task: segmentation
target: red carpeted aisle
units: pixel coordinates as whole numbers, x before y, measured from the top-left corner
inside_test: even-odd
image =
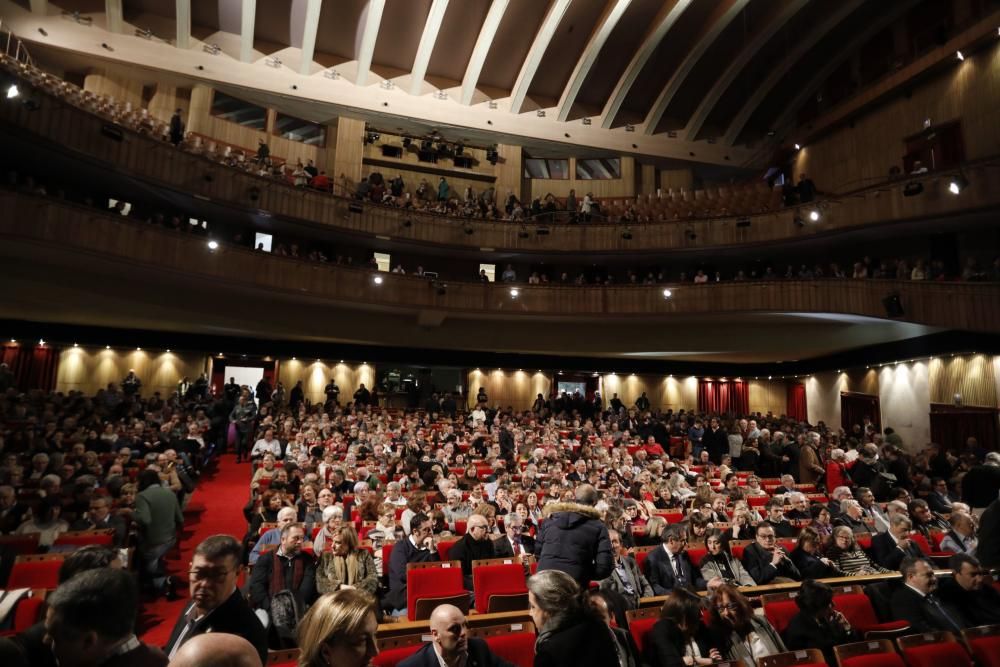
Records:
[[[179,534],[179,557],[177,550],[167,556],[167,569],[179,582],[177,589],[183,599],[171,602],[161,598],[155,601],[144,601],[140,608],[139,630],[142,640],[150,644],[162,647],[168,640],[175,623],[188,601],[187,578],[186,574],[194,549],[200,541],[212,535],[223,533],[232,535],[241,540],[246,530],[242,510],[249,496],[249,464],[236,464],[235,455],[226,454],[219,457],[213,467],[209,467],[202,475],[196,490],[187,505],[184,530]]]

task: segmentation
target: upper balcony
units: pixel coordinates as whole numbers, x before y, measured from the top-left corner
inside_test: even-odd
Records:
[[[0,317],[101,325],[391,345],[633,358],[678,358],[734,361],[795,360],[869,344],[901,340],[949,329],[1000,332],[1000,285],[992,283],[947,283],[867,280],[769,281],[676,286],[546,287],[451,281],[446,285],[420,278],[303,261],[224,245],[209,250],[205,239],[51,199],[7,192],[0,194],[5,215],[0,222],[0,250],[11,289],[0,310]],[[904,313],[890,322],[884,300],[897,295]]]
[[[948,191],[954,172],[929,173],[823,199],[806,206],[744,216],[698,218],[639,224],[590,224],[494,222],[417,213],[367,203],[359,206],[347,198],[300,188],[225,165],[203,153],[174,150],[170,145],[150,135],[136,114],[126,114],[97,97],[84,95],[69,84],[7,59],[6,68],[21,77],[23,92],[30,95],[30,105],[10,100],[0,106],[0,116],[10,131],[25,132],[84,157],[100,168],[117,170],[159,186],[251,210],[263,210],[276,217],[313,223],[358,238],[478,252],[533,254],[660,254],[688,250],[800,241],[875,225],[949,218],[979,212],[1000,206],[1000,173],[990,159],[965,165],[961,174],[968,184],[957,197]],[[924,187],[921,197],[904,196],[904,185],[918,180]],[[657,201],[640,203],[655,209]]]

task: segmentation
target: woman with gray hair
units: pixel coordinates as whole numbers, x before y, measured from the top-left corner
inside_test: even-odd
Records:
[[[853,531],[847,526],[837,526],[833,532],[833,538],[827,551],[827,557],[834,561],[839,569],[848,576],[854,576],[887,573],[891,571],[874,563],[863,549],[858,545]]]
[[[544,570],[530,577],[527,582],[529,602],[529,611],[538,633],[535,649],[534,667],[577,667],[582,664],[605,665],[621,665],[622,661],[618,653],[616,641],[608,627],[594,611],[586,596],[574,579],[567,574],[557,570]]]

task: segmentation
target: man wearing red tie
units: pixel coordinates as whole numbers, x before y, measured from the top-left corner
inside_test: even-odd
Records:
[[[516,512],[504,516],[506,534],[494,541],[494,550],[497,558],[506,557],[521,556],[534,553],[535,540],[530,535],[529,531],[525,528],[522,516]]]

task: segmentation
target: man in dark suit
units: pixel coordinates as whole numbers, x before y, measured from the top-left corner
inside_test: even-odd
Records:
[[[717,418],[712,418],[709,423],[709,427],[705,432],[702,441],[702,445],[709,453],[711,460],[717,465],[721,463],[721,457],[729,452],[728,437],[726,431],[721,426]]]
[[[991,568],[1000,566],[1000,499],[995,499],[987,508],[980,518],[979,542],[977,549],[977,556],[981,561],[984,567]]]
[[[494,558],[496,554],[494,544],[489,538],[489,523],[486,517],[480,514],[471,514],[468,520],[466,534],[453,545],[449,553],[449,560],[459,560],[463,573],[464,584],[466,589],[472,591],[472,561]]]
[[[15,490],[12,486],[5,485],[0,487],[0,534],[5,534],[12,533],[23,522],[27,512],[27,506],[22,503],[18,502]]]
[[[231,633],[245,638],[255,647],[263,664],[267,658],[267,634],[263,626],[251,609],[236,586],[242,566],[242,547],[236,539],[227,535],[216,535],[206,539],[196,547],[189,573],[191,601],[185,608],[175,625],[165,649],[168,657],[172,657],[183,644],[192,637],[211,632]]]
[[[892,594],[890,602],[893,619],[910,622],[910,632],[927,633],[941,630],[950,631],[959,636],[963,624],[960,616],[955,610],[949,609],[934,595],[937,588],[937,580],[930,562],[922,557],[905,557],[901,563],[900,570],[904,580],[904,585],[900,587]]]
[[[611,575],[599,582],[599,589],[605,592],[612,591],[623,599],[625,606],[629,609],[638,609],[641,597],[653,597],[654,591],[634,560],[624,552],[620,534],[617,530],[609,530],[609,537],[611,541],[614,563]]]
[[[745,548],[742,562],[746,570],[758,585],[802,580],[801,574],[789,556],[776,542],[776,533],[772,524],[765,521],[758,524],[755,536],[755,542]]]
[[[399,663],[399,667],[439,667],[443,665],[462,665],[466,667],[514,667],[513,665],[493,654],[485,641],[481,639],[468,637],[467,621],[461,610],[452,605],[445,604],[436,607],[432,613],[429,621],[431,641],[425,643],[421,649],[406,659]]]
[[[871,550],[872,559],[881,566],[892,570],[899,568],[904,558],[908,557],[917,558],[925,557],[920,547],[909,538],[912,523],[908,517],[902,514],[894,514],[890,522],[889,530],[876,536],[872,539]]]
[[[440,561],[433,539],[433,524],[431,519],[423,513],[416,513],[411,520],[411,534],[395,543],[391,552],[389,566],[389,590],[383,599],[383,608],[399,616],[405,615],[407,602],[407,564],[414,562]]]
[[[691,561],[684,549],[687,542],[686,532],[681,524],[671,524],[664,530],[662,547],[651,551],[645,562],[647,579],[655,595],[668,595],[677,587],[695,590],[706,590],[707,585],[699,570]]]
[[[494,557],[501,558],[534,554],[535,540],[525,528],[523,517],[515,512],[504,516],[504,525],[506,534],[493,541]]]
[[[977,558],[965,553],[956,553],[949,561],[953,576],[939,581],[937,594],[949,609],[959,610],[963,620],[963,628],[983,625],[992,625],[1000,623],[1000,591],[991,585],[984,584],[985,572]]]
[[[937,513],[950,514],[952,510],[952,505],[956,499],[949,493],[947,480],[940,478],[933,479],[933,490],[927,497],[927,502],[931,511]]]
[[[93,498],[89,504],[89,512],[71,525],[71,530],[100,530],[109,529],[113,530],[113,546],[117,548],[123,547],[128,536],[128,526],[124,518],[112,513],[109,498],[101,496]]]

